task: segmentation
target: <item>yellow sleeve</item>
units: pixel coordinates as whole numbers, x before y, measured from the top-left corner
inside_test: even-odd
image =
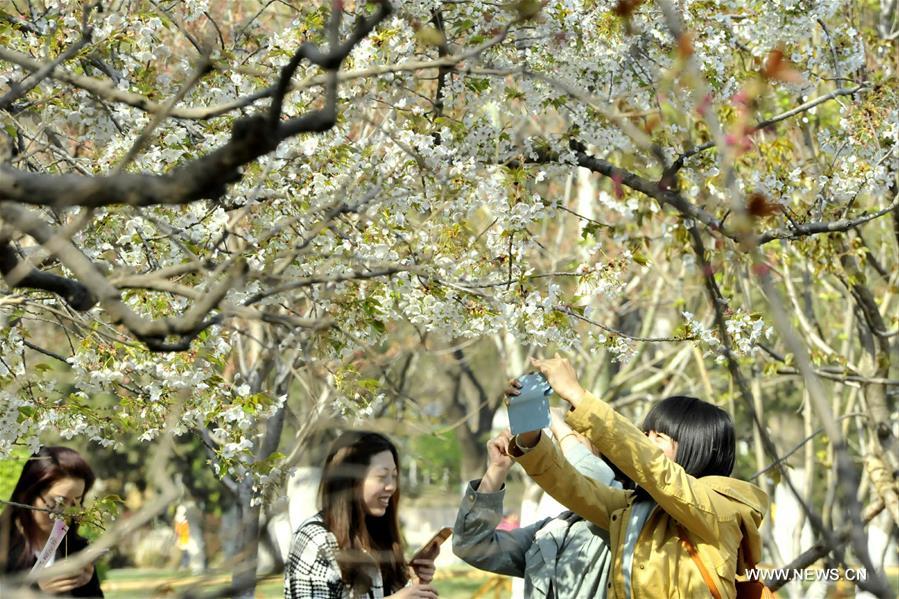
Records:
[[[690,531],[706,541],[720,538],[720,523],[736,519],[737,513],[730,502],[696,477],[690,475],[679,465],[667,457],[644,433],[605,402],[597,398],[588,392],[580,405],[566,416],[567,423],[574,429],[588,436],[599,452],[642,488],[646,490],[664,511]]]
[[[618,509],[626,507],[628,498],[631,492],[606,486],[582,474],[564,458],[563,454],[545,434],[541,433],[538,444],[522,455],[512,456],[538,484],[542,488],[559,502],[574,512],[605,530],[609,529],[610,514]]]

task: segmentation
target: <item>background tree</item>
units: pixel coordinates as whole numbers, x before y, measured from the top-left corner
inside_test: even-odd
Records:
[[[499,379],[518,374],[530,352],[574,351],[596,390],[641,415],[649,398],[685,388],[729,406],[744,433],[743,467],[766,470],[765,486],[795,485],[781,458],[799,442],[808,479],[800,498],[817,540],[802,564],[826,555],[836,564],[862,563],[874,574],[860,584],[882,598],[891,594],[868,555],[864,522],[884,509],[899,526],[896,345],[899,232],[896,4],[847,0],[731,3],[576,0],[510,3],[422,0],[395,3],[162,2],[92,3],[11,2],[0,20],[4,163],[0,168],[0,268],[9,289],[1,299],[0,452],[37,445],[46,428],[112,447],[129,437],[152,443],[162,433],[205,436],[215,474],[239,488],[247,559],[234,584],[251,588],[260,502],[269,501],[320,417],[395,416],[433,428],[460,421],[467,471],[475,471],[480,442],[498,405]],[[406,396],[423,397],[401,365],[436,354],[449,379],[421,377],[435,386],[433,414],[406,411]],[[775,423],[791,410],[802,411],[804,437],[771,436]]]

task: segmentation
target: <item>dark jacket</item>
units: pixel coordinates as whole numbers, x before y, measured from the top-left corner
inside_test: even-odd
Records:
[[[33,559],[25,565],[17,565],[18,558],[24,548],[23,540],[18,534],[10,541],[10,550],[6,560],[6,574],[30,570],[37,559]],[[70,532],[59,546],[55,558],[59,562],[67,556],[78,552],[88,547],[88,542],[83,538]],[[90,580],[84,585],[74,589],[64,596],[100,598],[104,598],[96,568]]]

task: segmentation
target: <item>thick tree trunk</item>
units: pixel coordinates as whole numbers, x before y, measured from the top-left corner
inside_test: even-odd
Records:
[[[253,599],[255,595],[257,566],[258,560],[258,548],[260,508],[252,505],[253,494],[252,479],[248,478],[241,482],[238,495],[241,532],[241,537],[238,542],[239,547],[237,565],[232,576],[233,596],[239,599]]]
[[[253,505],[253,478],[248,477],[239,483],[238,496],[238,504],[241,526],[241,537],[238,542],[240,560],[232,575],[233,596],[239,599],[253,599],[255,594],[258,560],[261,509],[259,504]],[[277,449],[283,427],[286,407],[282,405],[266,424],[266,429],[257,451],[257,461],[267,460]],[[286,392],[290,376],[281,374],[274,391],[275,396],[279,397]]]
[[[461,469],[462,480],[468,480],[479,477],[483,472],[486,465],[487,450],[485,445],[492,429],[492,422],[498,406],[498,401],[489,401],[487,393],[468,363],[462,350],[455,350],[453,354],[460,368],[454,375],[453,393],[448,412],[453,421],[462,421],[454,430],[460,446],[462,460]],[[470,401],[466,401],[462,388],[465,377],[469,380],[476,393]]]

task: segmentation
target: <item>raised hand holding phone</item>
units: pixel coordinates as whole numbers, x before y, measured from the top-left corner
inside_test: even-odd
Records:
[[[550,425],[549,397],[554,391],[543,375],[539,373],[530,373],[517,378],[517,394],[507,394],[509,398],[508,410],[511,432],[516,435],[522,433],[540,430]]]
[[[553,358],[537,359],[531,357],[531,364],[544,376],[560,398],[570,404],[572,408],[577,408],[586,392],[579,382],[575,371],[569,360],[556,353]]]

